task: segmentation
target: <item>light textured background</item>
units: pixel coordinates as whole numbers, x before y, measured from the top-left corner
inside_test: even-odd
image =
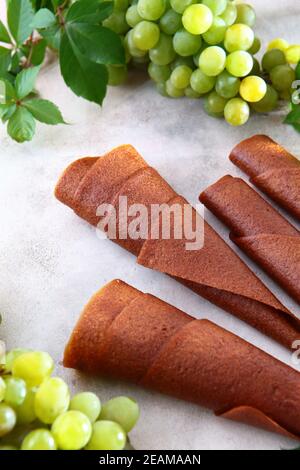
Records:
[[[137,449],[270,449],[289,448],[295,445],[292,441],[249,427],[229,422],[215,417],[207,410],[122,383],[87,378],[74,372],[65,370],[59,365],[66,341],[83,306],[94,292],[112,278],[120,278],[143,290],[148,291],[200,318],[206,317],[238,334],[289,364],[291,360],[290,353],[243,323],[202,299],[169,278],[136,265],[132,256],[108,241],[99,241],[93,229],[54,199],[53,188],[61,171],[74,159],[86,155],[100,155],[118,144],[131,143],[178,191],[195,204],[200,191],[226,173],[239,174],[237,170],[227,159],[229,152],[236,143],[249,136],[263,131],[279,141],[300,157],[300,136],[287,126],[281,124],[283,114],[277,113],[271,116],[255,116],[244,128],[232,129],[223,122],[205,116],[200,101],[172,100],[163,98],[155,92],[151,82],[133,81],[126,86],[110,90],[102,109],[75,97],[66,87],[60,77],[57,66],[53,65],[42,74],[37,87],[43,96],[53,100],[60,106],[67,121],[74,125],[54,127],[38,125],[36,137],[32,143],[18,145],[10,140],[2,126],[0,132],[0,310],[5,318],[0,330],[0,337],[6,340],[8,347],[23,347],[38,348],[49,351],[55,358],[59,372],[76,390],[89,389],[97,391],[103,400],[120,393],[134,396],[141,404],[141,420],[131,436],[133,444]],[[264,42],[281,35],[294,43],[299,41],[299,26],[300,4],[292,0],[252,1],[258,12],[257,32]],[[251,265],[256,273],[270,286],[282,301],[299,315],[300,309],[274,283],[255,266]],[[227,239],[227,231],[210,214],[206,213],[207,220]],[[5,0],[1,0],[2,13]]]

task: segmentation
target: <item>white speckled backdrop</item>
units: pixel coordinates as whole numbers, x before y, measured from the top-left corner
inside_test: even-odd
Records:
[[[222,121],[211,119],[203,112],[200,101],[170,100],[157,95],[151,82],[132,82],[126,86],[110,90],[102,109],[76,97],[67,89],[59,75],[58,67],[54,64],[42,74],[38,86],[43,96],[53,100],[60,106],[67,121],[74,125],[54,127],[38,125],[36,137],[32,143],[18,145],[10,140],[2,126],[0,132],[0,308],[4,321],[0,328],[0,337],[7,342],[8,347],[28,347],[48,350],[56,360],[58,372],[76,389],[89,389],[97,391],[103,400],[120,393],[135,396],[141,406],[141,420],[131,436],[133,445],[138,449],[268,449],[292,448],[295,442],[253,428],[216,418],[208,410],[124,384],[88,378],[60,367],[64,345],[83,306],[97,289],[112,278],[120,278],[143,290],[148,291],[198,317],[208,317],[289,364],[291,359],[288,352],[250,327],[204,300],[169,278],[136,265],[132,256],[108,241],[99,241],[94,230],[53,198],[54,185],[61,171],[75,158],[85,155],[98,155],[121,143],[132,143],[152,165],[182,194],[195,204],[200,191],[226,173],[237,175],[238,171],[227,159],[229,152],[236,143],[249,136],[263,131],[279,141],[300,157],[300,135],[287,126],[281,124],[283,115],[279,113],[269,116],[255,116],[244,128],[232,129]],[[300,3],[293,0],[248,0],[256,7],[258,16],[257,31],[264,42],[282,35],[292,43],[299,42]],[[300,308],[256,266],[251,264],[254,270],[288,307],[300,316]],[[207,219],[227,240],[227,232],[215,218],[206,212]],[[4,0],[0,0],[3,15]]]

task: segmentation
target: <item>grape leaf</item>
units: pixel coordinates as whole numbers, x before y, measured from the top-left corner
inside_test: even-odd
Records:
[[[10,118],[8,122],[7,131],[11,138],[15,140],[19,143],[32,140],[33,136],[34,136],[36,123],[34,118],[30,112],[22,106],[18,106],[16,110]]]
[[[94,63],[90,61],[80,53],[76,47],[71,41],[65,32],[62,36],[60,51],[60,66],[62,75],[66,83],[72,90],[75,94],[88,100],[101,105],[105,96],[108,79],[108,73],[105,65]]]
[[[40,68],[38,65],[37,67],[33,67],[28,69],[24,69],[17,75],[16,80],[16,88],[17,96],[19,99],[23,99],[25,97],[31,92],[33,91],[35,84],[36,79],[39,72]]]
[[[55,16],[50,10],[46,8],[43,8],[37,12],[34,16],[32,24],[33,29],[42,29],[47,28],[54,25],[57,21]]]
[[[11,60],[11,52],[9,49],[0,46],[0,75],[2,78],[5,73],[6,73],[10,66]]]
[[[77,22],[88,23],[95,24],[101,22],[111,14],[113,10],[113,2],[106,1],[100,4],[100,0],[79,0],[72,5],[68,11],[66,17],[66,23]]]
[[[34,13],[30,0],[10,0],[8,4],[7,18],[9,27],[12,35],[16,41],[18,45],[22,44],[30,35],[33,31],[32,24]]]
[[[65,122],[59,109],[55,104],[50,101],[42,99],[34,99],[28,100],[23,102],[23,106],[29,111],[30,111],[34,118],[43,123],[51,125],[64,124]]]
[[[11,43],[11,40],[8,32],[5,26],[0,19],[0,42],[9,43]]]
[[[16,109],[16,104],[0,104],[0,116],[3,123],[7,122],[14,113]]]

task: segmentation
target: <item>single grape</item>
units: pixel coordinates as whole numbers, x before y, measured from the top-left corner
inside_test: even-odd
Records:
[[[243,3],[241,4],[236,5],[237,9],[237,15],[236,22],[239,23],[247,25],[251,27],[255,25],[256,20],[256,16],[255,11],[252,6]]]
[[[39,386],[44,380],[50,376],[52,372],[54,367],[54,363],[52,359],[48,353],[44,352],[28,352],[22,354],[15,359],[13,363],[12,369],[12,373],[14,377],[22,378],[26,382],[29,387]]]
[[[277,38],[273,40],[268,44],[268,50],[277,49],[284,51],[290,47],[289,43],[285,40],[281,38]]]
[[[23,379],[12,377],[7,377],[5,380],[6,387],[4,399],[6,403],[14,408],[15,407],[22,404],[25,399],[27,391],[25,382]]]
[[[192,69],[189,67],[185,65],[180,65],[175,68],[172,72],[170,78],[170,80],[172,84],[175,88],[181,89],[185,89],[190,83],[190,78],[192,73]]]
[[[4,367],[5,373],[11,373],[12,371],[12,366],[15,359],[21,355],[30,351],[27,349],[13,349],[7,353],[5,359],[5,363]]]
[[[133,40],[133,30],[130,30],[126,35],[124,40],[125,50],[127,49],[131,57],[132,56],[134,58],[141,58],[146,56],[146,51],[143,51],[135,47]]]
[[[92,435],[90,440],[86,447],[86,450],[120,450],[124,449],[126,442],[126,435],[124,431],[121,426],[117,423],[110,421],[104,420],[102,421],[97,421],[93,426]]]
[[[212,25],[208,31],[203,34],[203,38],[208,45],[215,45],[220,43],[224,40],[227,27],[223,19],[218,17],[215,17],[213,21]]]
[[[141,50],[147,51],[153,48],[157,43],[159,39],[160,33],[159,27],[154,23],[147,21],[142,21],[136,25],[133,29],[132,37],[135,47]]]
[[[286,63],[286,57],[283,51],[282,51],[278,49],[270,49],[272,50],[266,52],[263,57],[262,62],[262,66],[265,71],[270,72],[271,72],[271,70],[279,65],[285,65]]]
[[[58,447],[61,450],[79,450],[86,446],[86,445],[90,439],[92,432],[92,426],[88,417],[79,411],[75,411],[71,410],[64,413],[57,417],[52,426],[51,430]]]
[[[0,437],[2,437],[12,431],[16,423],[16,414],[14,410],[10,407],[4,403],[0,403]]]
[[[119,424],[126,433],[130,432],[136,424],[138,420],[139,416],[139,407],[136,401],[128,397],[120,396],[111,399],[103,405],[101,412],[100,419],[103,420],[113,421]]]
[[[227,6],[227,0],[202,0],[202,3],[208,7],[212,11],[213,15],[217,16],[223,13],[224,13],[225,10]]]
[[[35,410],[34,408],[36,389],[35,388],[31,389],[27,389],[27,391],[25,399],[22,404],[14,408],[17,415],[17,420],[18,424],[29,424],[33,422],[36,418]]]
[[[37,391],[35,398],[35,412],[37,417],[44,423],[48,424],[52,424],[57,417],[61,414],[67,411],[70,401],[70,397],[69,390],[67,385],[62,379],[55,377],[48,379],[44,381]]]
[[[173,10],[178,13],[181,14],[184,12],[187,7],[195,3],[197,3],[198,0],[170,0],[170,4]]]
[[[184,91],[183,89],[179,89],[174,86],[170,79],[166,81],[166,91],[168,96],[172,98],[179,98],[183,96],[184,96]]]
[[[173,40],[173,45],[175,52],[181,56],[190,56],[196,54],[200,48],[202,44],[202,40],[200,35],[195,35],[188,32],[182,29],[175,33]]]
[[[255,37],[252,45],[248,51],[251,55],[254,55],[258,53],[261,48],[261,42],[259,38],[257,37]]]
[[[187,98],[194,99],[198,99],[202,96],[194,90],[193,90],[191,86],[190,86],[185,89],[185,95]]]
[[[240,94],[242,98],[246,101],[251,103],[261,101],[266,94],[267,90],[267,85],[265,81],[261,78],[257,76],[248,76],[242,80],[240,88]]]
[[[230,26],[235,23],[237,16],[237,9],[236,5],[229,1],[225,10],[220,16],[225,22],[226,26]]]
[[[169,78],[171,74],[171,69],[169,65],[160,66],[150,62],[148,69],[149,77],[157,83],[164,82],[169,79]]]
[[[2,402],[4,398],[6,389],[6,385],[2,377],[0,377],[0,402]]]
[[[157,20],[164,14],[165,8],[165,0],[139,0],[137,6],[139,15],[146,20],[153,21]]]
[[[126,81],[128,75],[128,71],[126,66],[119,66],[107,65],[109,77],[108,80],[108,85],[113,86],[118,86],[122,84]]]
[[[227,51],[230,52],[238,51],[242,50],[246,51],[251,48],[253,44],[255,36],[253,30],[249,26],[241,24],[235,24],[230,27],[226,31],[224,44]]]
[[[24,439],[21,446],[21,450],[56,450],[57,448],[54,438],[50,431],[43,429],[37,429],[30,432]]]
[[[235,51],[227,56],[226,65],[227,71],[232,75],[238,77],[243,77],[248,75],[251,71],[253,67],[253,58],[248,52],[244,51]]]
[[[160,37],[158,42],[154,48],[150,50],[149,54],[150,60],[154,63],[158,65],[167,65],[171,63],[175,59],[176,55],[173,46],[172,37],[169,36],[161,32]]]
[[[216,78],[214,77],[210,77],[206,75],[199,69],[197,69],[192,73],[191,77],[190,84],[193,90],[202,95],[207,93],[211,91],[214,87],[216,82]]]
[[[181,15],[176,12],[172,9],[170,9],[160,18],[159,25],[162,32],[169,35],[174,35],[181,27],[182,29],[182,19]]]
[[[261,72],[260,64],[258,60],[255,57],[253,60],[253,64],[252,71],[251,69],[250,75],[253,75],[260,76]]]
[[[143,20],[143,18],[139,15],[137,5],[135,4],[133,5],[131,5],[126,12],[125,18],[128,25],[132,28],[138,24],[139,22]]]
[[[289,64],[298,64],[299,61],[300,63],[300,45],[293,45],[289,47],[285,52],[286,59]]]
[[[212,25],[213,21],[213,15],[211,11],[208,7],[203,4],[195,4],[188,7],[184,12],[182,18],[182,22],[185,29],[190,33],[195,35],[199,35],[204,33],[209,30]]]
[[[290,65],[286,64],[287,65],[279,65],[270,71],[270,77],[273,85],[276,90],[282,92],[286,90],[290,90],[294,81],[296,80],[296,76],[295,71]]]
[[[235,126],[239,126],[243,125],[248,121],[250,114],[250,109],[248,104],[240,98],[234,98],[228,101],[224,109],[224,115],[226,120],[230,125]]]
[[[220,47],[216,46],[212,46],[207,48],[201,53],[199,61],[199,66],[202,72],[206,75],[211,77],[218,76],[225,69],[226,61],[226,55],[225,50]]]
[[[227,100],[219,95],[216,91],[213,91],[206,97],[204,107],[205,111],[210,115],[214,117],[223,117],[224,115],[224,109],[227,102]]]
[[[123,11],[115,10],[110,16],[103,21],[103,25],[118,34],[125,34],[129,29],[128,23],[127,23],[126,19],[126,15],[125,11]]]
[[[222,72],[217,79],[216,84],[216,90],[218,94],[222,97],[226,99],[234,98],[239,92],[240,86],[240,79],[231,75],[231,74],[226,71]]]
[[[161,96],[168,97],[168,95],[166,89],[166,83],[164,82],[160,82],[156,84],[156,88],[158,92]]]
[[[83,392],[76,395],[71,399],[70,406],[70,410],[79,411],[84,414],[89,418],[92,423],[96,421],[100,414],[101,408],[101,403],[97,395],[93,393],[89,392]]]
[[[278,99],[279,99],[277,91],[271,86],[267,84],[267,90],[266,94],[263,98],[263,99],[258,102],[254,103],[251,104],[251,106],[256,112],[261,113],[269,113],[276,109],[278,105]]]

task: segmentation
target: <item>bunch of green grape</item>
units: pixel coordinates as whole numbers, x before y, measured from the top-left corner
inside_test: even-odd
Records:
[[[156,82],[157,90],[164,96],[179,98],[185,96],[189,98],[204,98],[205,102],[204,107],[208,114],[217,117],[224,117],[229,124],[236,126],[243,125],[248,121],[251,110],[258,112],[269,112],[276,108],[279,98],[288,99],[295,76],[295,70],[290,64],[298,63],[300,59],[300,46],[290,46],[283,40],[272,41],[261,66],[255,56],[261,48],[261,43],[252,30],[256,20],[256,13],[250,5],[227,0],[115,0],[114,12],[103,24],[124,37],[127,66],[109,66],[109,84],[118,85],[126,79],[128,64],[146,64],[150,77]]]
[[[121,450],[128,447],[128,439],[127,435],[134,427],[139,417],[139,406],[133,399],[122,396],[113,398],[102,405],[97,395],[90,392],[83,392],[71,397],[68,386],[61,378],[51,376],[54,368],[54,362],[48,353],[16,349],[9,352],[6,356],[5,366],[1,369],[0,382],[0,450],[106,450]]]

